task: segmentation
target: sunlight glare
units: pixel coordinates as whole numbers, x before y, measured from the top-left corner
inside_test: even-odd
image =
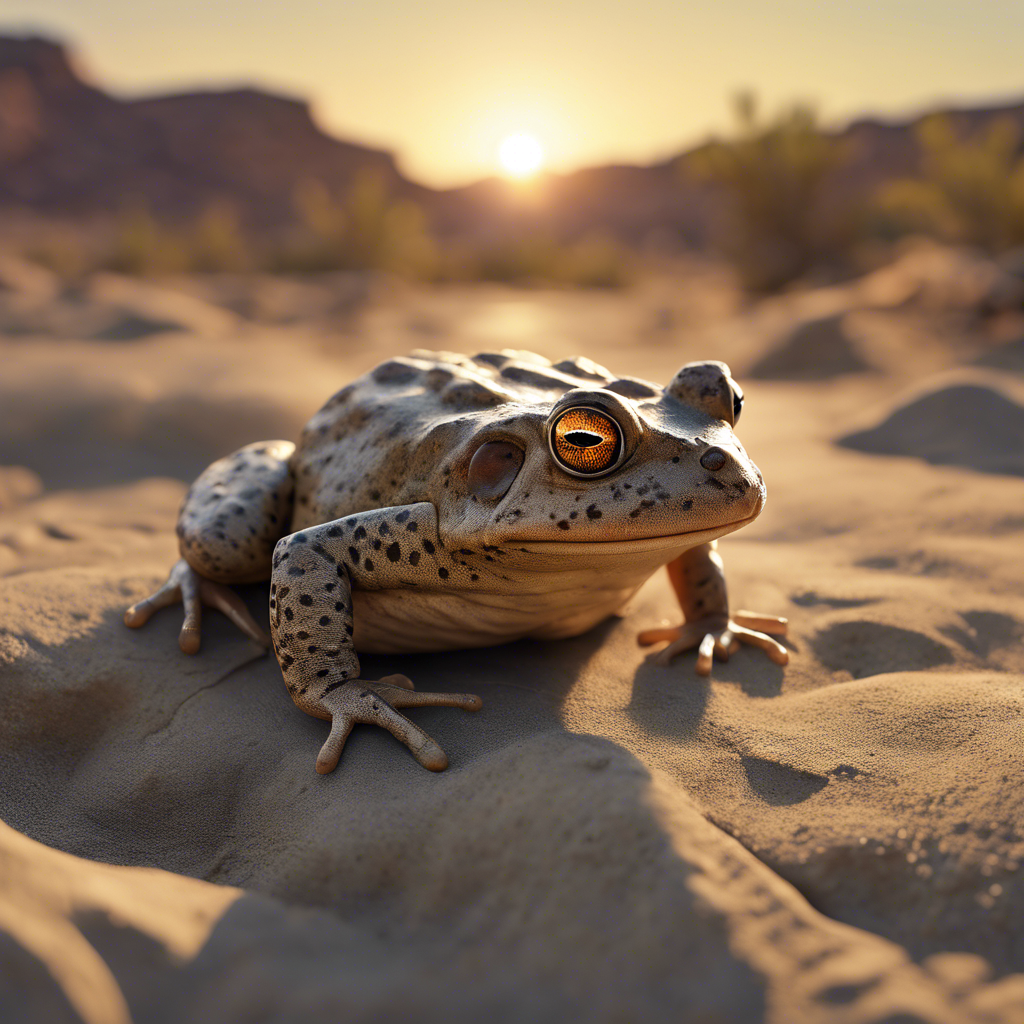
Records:
[[[517,134],[505,138],[499,148],[499,161],[505,174],[515,178],[526,178],[537,172],[543,163],[544,155],[543,149],[537,139],[527,134]]]

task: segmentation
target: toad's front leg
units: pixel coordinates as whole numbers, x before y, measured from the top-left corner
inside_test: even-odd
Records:
[[[696,672],[701,675],[710,675],[714,655],[725,661],[743,644],[761,648],[776,665],[788,664],[788,651],[768,634],[786,635],[787,619],[738,610],[730,614],[722,561],[714,541],[686,551],[666,567],[686,621],[679,627],[647,630],[638,633],[638,642],[644,646],[668,640],[668,644],[654,659],[666,665],[679,654],[698,647]]]
[[[401,577],[413,575],[423,556],[420,547],[412,564],[395,556],[393,535],[383,544],[381,538],[415,523],[421,533],[436,536],[436,513],[431,505],[422,504],[377,510],[303,530],[280,540],[274,552],[270,607],[271,629],[275,650],[291,698],[302,711],[331,722],[331,731],[317,758],[316,770],[323,775],[335,769],[352,726],[361,723],[382,726],[408,747],[418,762],[432,771],[441,771],[449,764],[446,754],[431,737],[396,709],[443,705],[473,711],[482,707],[480,698],[470,694],[416,692],[408,678],[396,674],[373,682],[359,679],[359,661],[353,645],[353,582],[382,587],[416,584]],[[431,552],[441,546],[426,539]]]

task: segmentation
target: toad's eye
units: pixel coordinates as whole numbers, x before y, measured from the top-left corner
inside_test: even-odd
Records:
[[[573,408],[568,410],[557,419],[552,428],[552,450],[563,467],[578,475],[599,474],[608,470],[616,464],[622,449],[622,438],[619,426],[610,416],[591,408]]]
[[[500,498],[505,494],[518,474],[524,459],[523,452],[515,446],[505,442],[495,441],[482,444],[474,454],[468,469],[468,486],[470,493],[485,500]]]

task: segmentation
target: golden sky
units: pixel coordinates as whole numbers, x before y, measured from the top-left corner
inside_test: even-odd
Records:
[[[34,31],[71,41],[98,85],[122,95],[250,84],[312,98],[320,125],[341,136],[392,149],[407,175],[442,188],[496,173],[498,147],[508,135],[529,134],[541,142],[551,169],[564,170],[610,161],[645,162],[672,154],[729,125],[729,97],[742,87],[754,88],[769,107],[794,99],[814,100],[826,121],[840,122],[866,113],[899,116],[942,101],[971,102],[1024,98],[1024,0],[705,0],[701,2],[653,0],[330,0],[0,0],[0,32]]]

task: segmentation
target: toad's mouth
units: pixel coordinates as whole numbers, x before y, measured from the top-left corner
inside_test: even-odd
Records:
[[[760,512],[753,515],[721,526],[700,530],[650,537],[609,541],[546,541],[521,540],[504,542],[524,552],[551,555],[582,555],[587,557],[604,555],[635,554],[677,548],[681,551],[715,540],[735,532],[754,521]]]

